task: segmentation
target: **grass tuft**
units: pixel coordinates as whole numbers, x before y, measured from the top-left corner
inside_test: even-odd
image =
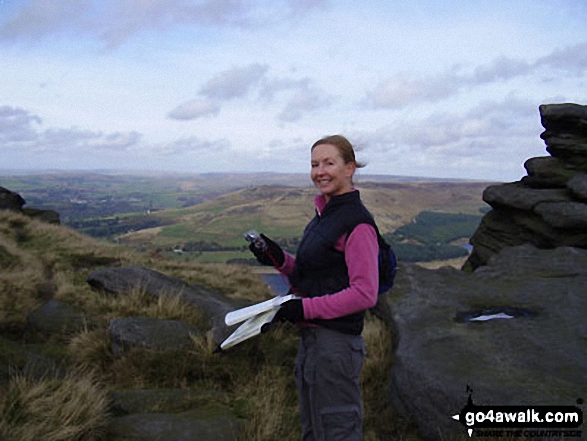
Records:
[[[85,371],[72,371],[62,379],[48,377],[37,379],[20,374],[14,375],[11,379],[4,397],[0,405],[1,414],[0,421],[0,438],[7,441],[35,441],[41,439],[45,441],[63,441],[80,440],[89,441],[103,439],[108,417],[108,400],[104,389],[91,374]]]

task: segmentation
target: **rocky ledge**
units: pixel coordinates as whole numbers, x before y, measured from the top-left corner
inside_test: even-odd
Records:
[[[0,186],[0,210],[9,210],[21,213],[33,218],[35,218],[48,223],[56,224],[60,224],[60,218],[59,213],[53,210],[48,210],[29,208],[25,208],[23,207],[26,203],[22,196],[5,188]]]
[[[521,246],[504,248],[490,259],[488,264],[471,273],[449,268],[429,270],[413,265],[403,266],[390,300],[395,340],[394,363],[391,372],[391,400],[397,410],[413,419],[426,440],[451,439],[466,436],[466,428],[450,417],[459,413],[466,404],[470,389],[475,405],[513,406],[552,405],[572,406],[587,395],[587,297],[584,290],[587,285],[587,250],[569,247],[543,250],[527,244]]]
[[[529,243],[541,249],[547,249],[563,246],[587,248],[587,106],[575,104],[551,104],[539,106],[542,125],[546,129],[540,136],[545,142],[549,156],[530,158],[523,164],[528,174],[517,182],[491,186],[484,191],[482,199],[493,208],[484,217],[478,229],[471,239],[473,251],[465,267],[472,269],[485,265],[492,256],[504,248]]]

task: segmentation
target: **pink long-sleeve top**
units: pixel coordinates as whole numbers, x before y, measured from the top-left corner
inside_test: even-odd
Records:
[[[305,320],[320,319],[333,319],[351,314],[374,307],[377,301],[379,277],[378,272],[378,254],[379,250],[376,231],[370,224],[358,224],[347,238],[346,233],[338,239],[335,245],[336,249],[344,253],[349,275],[349,287],[338,292],[323,296],[302,299]],[[284,265],[277,269],[286,276],[292,273],[295,263],[295,258],[286,251]],[[322,213],[327,203],[323,195],[317,195],[314,200],[318,215]]]

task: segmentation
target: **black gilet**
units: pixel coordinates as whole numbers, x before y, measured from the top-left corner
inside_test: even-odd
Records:
[[[293,292],[304,297],[317,297],[335,293],[349,287],[349,276],[344,253],[335,249],[336,242],[344,234],[350,234],[355,227],[362,223],[370,224],[377,230],[373,217],[361,202],[359,191],[355,190],[338,196],[332,196],[321,214],[317,214],[306,227],[297,251],[294,269],[289,278]],[[328,320],[322,319],[311,320],[310,322],[348,334],[359,335],[363,331],[365,311],[362,311],[342,317]]]

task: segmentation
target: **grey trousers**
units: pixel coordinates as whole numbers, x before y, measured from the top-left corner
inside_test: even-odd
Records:
[[[361,336],[348,335],[324,328],[303,328],[295,365],[295,374],[299,395],[303,441],[360,441],[362,437],[362,411],[360,375],[366,351],[364,341]]]

